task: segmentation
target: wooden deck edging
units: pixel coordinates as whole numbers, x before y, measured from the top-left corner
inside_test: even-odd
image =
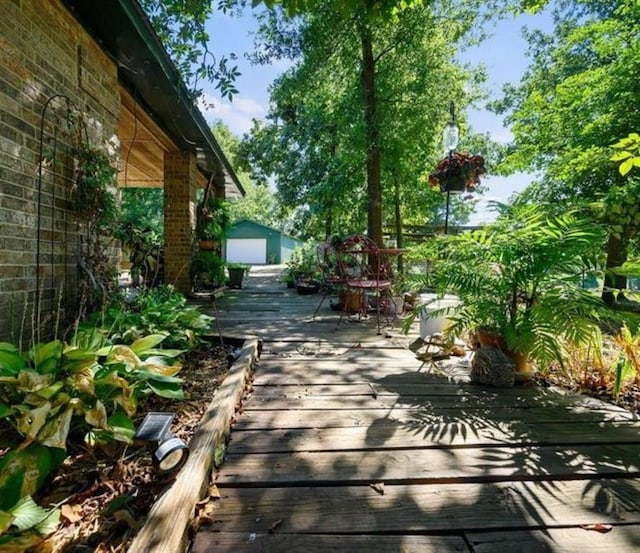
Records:
[[[154,504],[143,526],[128,549],[129,553],[182,553],[187,547],[187,530],[197,504],[202,498],[209,486],[216,448],[225,442],[229,432],[231,421],[259,356],[260,342],[256,337],[246,341],[237,360],[233,363],[228,374],[218,389],[207,409],[190,443],[190,456],[171,487]]]

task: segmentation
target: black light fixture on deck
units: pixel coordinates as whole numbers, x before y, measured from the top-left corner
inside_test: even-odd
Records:
[[[141,442],[145,442],[153,450],[152,455],[153,463],[159,473],[165,473],[174,472],[180,469],[186,461],[189,455],[189,450],[187,445],[180,439],[174,436],[170,432],[170,425],[176,415],[172,413],[156,412],[150,412],[146,416],[134,435],[134,440]]]

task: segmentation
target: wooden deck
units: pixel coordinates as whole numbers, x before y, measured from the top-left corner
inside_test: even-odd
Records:
[[[370,322],[338,323],[338,315],[324,305],[317,320],[311,318],[320,296],[302,297],[282,287],[260,287],[256,276],[252,287],[227,293],[217,304],[224,333],[261,335],[264,346],[253,389],[233,427],[226,459],[215,480],[221,496],[211,525],[200,530],[193,545],[193,552],[440,552],[556,552],[640,552],[640,421],[622,409],[580,396],[551,389],[528,387],[498,390],[466,384],[464,359],[447,367],[426,369],[404,346],[410,340],[395,330],[379,337]]]

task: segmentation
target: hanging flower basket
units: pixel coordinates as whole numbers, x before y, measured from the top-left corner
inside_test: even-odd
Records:
[[[456,193],[469,192],[473,192],[475,188],[480,182],[480,176],[485,175],[486,171],[484,157],[477,155],[471,155],[467,153],[454,152],[440,161],[437,166],[435,171],[429,175],[429,182],[432,187],[439,187],[441,192],[451,192]]]

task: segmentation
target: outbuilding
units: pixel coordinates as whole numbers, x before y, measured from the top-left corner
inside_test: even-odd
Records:
[[[228,235],[225,250],[227,263],[268,264],[278,264],[285,263],[291,256],[295,248],[301,246],[303,242],[287,235],[281,231],[244,218],[234,223]]]

